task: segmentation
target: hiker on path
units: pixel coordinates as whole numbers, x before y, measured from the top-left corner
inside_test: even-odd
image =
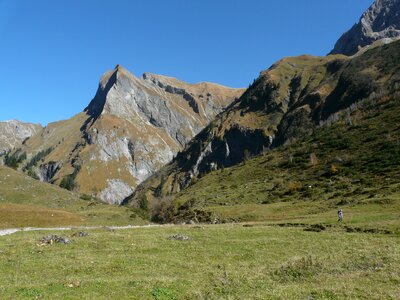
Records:
[[[343,220],[343,212],[341,208],[338,212],[338,222],[342,222]]]

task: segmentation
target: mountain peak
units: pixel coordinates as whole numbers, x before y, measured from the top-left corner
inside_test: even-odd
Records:
[[[114,69],[114,73],[115,72],[126,75],[134,76],[134,75],[121,65],[119,64],[117,64]]]
[[[111,85],[115,84],[119,77],[122,76],[130,77],[135,78],[135,76],[122,66],[118,64],[117,64],[114,69],[108,71],[103,74],[100,80],[100,85],[104,88],[109,85]]]
[[[358,23],[354,25],[351,29],[342,35],[335,45],[334,49],[329,54],[344,54],[350,56],[356,54],[359,50],[376,42],[384,39],[386,43],[400,38],[400,0],[376,0],[361,17]]]
[[[138,81],[138,78],[122,66],[117,64],[113,70],[110,70],[103,74],[100,80],[98,88],[95,96],[90,103],[85,109],[85,113],[86,112],[93,117],[97,117],[101,114],[106,103],[107,97],[110,91],[116,86],[120,86],[123,88],[132,85],[132,82]]]

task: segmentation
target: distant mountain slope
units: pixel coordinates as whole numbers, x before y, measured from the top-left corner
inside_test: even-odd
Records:
[[[236,165],[252,156],[282,146],[292,144],[311,134],[322,126],[332,124],[355,113],[363,114],[366,103],[382,101],[400,89],[399,59],[400,41],[372,49],[359,56],[350,59],[343,56],[316,57],[306,56],[287,58],[280,61],[264,72],[260,76],[238,101],[223,113],[192,140],[183,152],[179,153],[172,163],[162,169],[158,173],[147,180],[138,188],[130,202],[135,206],[145,196],[149,200],[175,194],[188,187],[200,177],[214,170]]]
[[[117,66],[114,70],[107,72],[101,79],[96,95],[84,111],[68,120],[52,123],[26,142],[20,152],[28,153],[28,159],[20,164],[20,168],[44,181],[55,183],[69,189],[94,196],[108,203],[119,204],[132,193],[137,185],[170,161],[178,151],[182,150],[188,141],[200,131],[220,112],[243,93],[244,89],[233,89],[210,83],[188,84],[173,78],[146,73],[142,78],[137,78],[121,66]]]
[[[386,43],[400,38],[400,0],[376,0],[366,12],[362,16],[357,24],[356,24],[338,40],[330,54],[344,54],[350,56],[355,54],[362,48],[370,45],[377,41],[382,40]]]
[[[40,124],[36,124],[26,123],[15,120],[8,121],[4,121],[0,122],[0,155],[20,145],[24,141],[42,129],[42,127]]]

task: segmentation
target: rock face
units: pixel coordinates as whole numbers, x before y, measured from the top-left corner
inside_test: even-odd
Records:
[[[115,204],[115,199],[118,199],[118,204],[120,204],[125,199],[133,193],[133,189],[126,183],[123,181],[119,179],[112,179],[110,180],[106,180],[108,181],[108,185],[106,189],[105,189],[99,194],[99,198],[106,202],[110,203]]]
[[[50,124],[25,144],[23,149],[28,155],[28,162],[40,151],[51,149],[49,153],[33,167],[39,178],[87,194],[97,197],[106,202],[113,204],[119,204],[132,194],[136,186],[166,164],[170,162],[177,153],[219,113],[243,93],[244,89],[233,89],[210,83],[189,84],[170,77],[146,73],[140,79],[119,65],[114,69],[104,74],[101,79],[95,96],[83,112],[68,120]]]
[[[29,138],[37,132],[41,130],[42,126],[38,124],[34,124],[21,122],[16,120],[6,121],[0,122],[0,155],[22,144],[22,142]]]
[[[400,53],[400,40],[390,44],[374,48],[352,58],[342,55],[330,55],[326,57],[301,56],[282,59],[260,75],[239,100],[218,116],[213,122],[197,135],[173,161],[140,185],[128,202],[135,206],[145,195],[149,201],[157,202],[161,196],[172,195],[186,188],[203,175],[211,171],[235,165],[246,160],[250,157],[283,145],[288,145],[310,134],[319,127],[329,125],[340,120],[345,122],[351,114],[363,114],[364,108],[400,91],[400,75],[398,71],[398,53]]]
[[[357,24],[356,24],[338,40],[330,54],[342,54],[350,56],[355,54],[362,48],[371,45],[379,40],[383,43],[387,43],[400,38],[400,0],[376,0],[366,12],[362,16]]]

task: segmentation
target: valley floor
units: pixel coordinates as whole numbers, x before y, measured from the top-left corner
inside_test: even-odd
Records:
[[[0,237],[0,294],[2,299],[220,299],[400,299],[400,238],[398,234],[378,232],[348,232],[344,224],[337,224],[322,229],[299,226],[275,226],[259,223],[255,224],[229,224],[193,226],[170,226],[150,228],[139,228],[113,231],[102,229],[90,230],[87,237],[73,237],[72,244],[56,244],[40,246],[38,240],[49,231],[22,232]],[[178,233],[191,237],[188,241],[172,240],[168,237]],[[51,231],[56,234],[70,237],[71,232]]]

